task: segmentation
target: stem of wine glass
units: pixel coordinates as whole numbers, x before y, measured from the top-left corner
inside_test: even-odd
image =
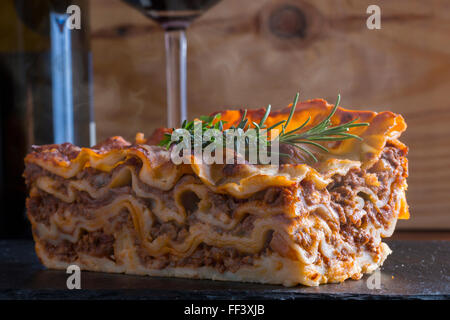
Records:
[[[166,80],[167,86],[166,90],[167,96],[167,120],[168,128],[178,128],[187,117],[186,86],[186,58],[187,46],[185,33],[185,29],[178,29],[176,30],[166,30],[165,35],[166,65]]]

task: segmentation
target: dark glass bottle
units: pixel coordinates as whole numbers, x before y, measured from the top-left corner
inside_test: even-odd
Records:
[[[25,218],[24,202],[26,192],[22,174],[24,168],[23,159],[33,144],[46,144],[68,142],[87,147],[95,142],[95,128],[93,120],[92,97],[92,61],[89,42],[88,0],[2,0],[0,5],[0,186],[2,207],[0,213],[0,237],[29,236],[28,223]],[[66,9],[72,5],[76,5],[75,11]],[[78,30],[75,22],[81,22]]]

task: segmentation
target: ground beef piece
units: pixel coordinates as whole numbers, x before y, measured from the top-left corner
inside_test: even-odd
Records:
[[[101,230],[91,232],[86,232],[80,236],[80,238],[75,245],[76,251],[85,253],[95,257],[104,258],[104,257],[113,259],[114,253],[114,243],[115,241],[114,236],[106,234]]]
[[[172,222],[169,222],[165,223],[156,223],[150,230],[150,234],[153,239],[155,239],[161,236],[165,235],[169,237],[169,239],[176,239],[180,228],[173,223]]]
[[[327,189],[331,197],[331,206],[339,214],[340,228],[340,233],[344,240],[353,243],[359,247],[365,247],[369,250],[376,250],[373,239],[364,230],[366,225],[370,222],[376,227],[388,227],[393,218],[393,210],[391,202],[396,200],[388,198],[391,196],[391,180],[397,181],[402,178],[404,162],[404,158],[405,152],[393,146],[388,145],[383,151],[378,162],[366,171],[364,169],[356,168],[349,170],[345,176],[336,175],[332,178],[333,182],[328,185]],[[363,208],[366,214],[356,211],[356,206],[355,193],[361,186],[372,189],[380,199],[389,200],[390,202],[382,208],[377,209],[369,196],[362,195],[365,202]],[[379,186],[368,185],[365,180],[367,173],[374,175],[379,182]],[[392,168],[386,168],[386,164],[381,161],[387,161]]]
[[[50,217],[57,212],[60,208],[60,201],[55,198],[51,196],[37,196],[35,197],[27,198],[26,203],[28,215],[32,216],[38,223],[42,223],[46,225],[46,226],[50,226]]]
[[[298,148],[289,144],[281,143],[279,146],[279,152],[288,155],[280,157],[280,164],[292,164],[307,163],[310,161],[309,156],[302,151]]]
[[[62,242],[56,245],[50,243],[45,241],[43,242],[45,250],[50,257],[54,257],[56,256],[59,260],[70,263],[76,260],[77,260],[77,254],[75,249],[74,244],[67,240],[63,240]]]
[[[220,272],[230,271],[235,273],[242,265],[251,265],[255,256],[256,255],[240,253],[235,248],[216,248],[202,243],[197,248],[189,257],[179,258],[176,256],[168,254],[155,258],[146,254],[144,250],[138,250],[141,261],[145,264],[148,264],[155,268],[161,269],[167,267],[192,267],[196,268],[205,266],[208,267],[212,267],[216,269]]]

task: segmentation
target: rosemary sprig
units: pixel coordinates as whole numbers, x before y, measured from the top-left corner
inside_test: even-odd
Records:
[[[223,125],[227,122],[220,119],[221,115],[220,113],[213,116],[200,116],[199,119],[202,123],[201,130],[202,137],[207,130],[212,129],[216,129],[223,132]],[[183,142],[183,136],[177,141],[172,141],[172,133],[165,133],[163,138],[158,145],[169,149],[172,144],[177,144]],[[191,139],[191,146],[195,145],[194,144],[194,129],[195,121],[190,121],[184,120],[180,129],[184,129],[188,131]],[[206,141],[201,145],[203,149],[213,141]],[[171,132],[175,131],[174,127]],[[215,124],[212,123],[217,120]]]
[[[304,144],[311,145],[320,149],[325,152],[329,152],[329,149],[315,141],[340,141],[354,138],[362,141],[362,138],[356,135],[348,133],[349,129],[355,127],[368,126],[368,123],[355,123],[360,119],[358,118],[343,124],[331,128],[331,119],[336,111],[340,101],[340,94],[331,112],[323,121],[306,131],[302,132],[300,131],[308,124],[312,117],[310,117],[302,124],[298,127],[288,132],[286,130],[295,112],[296,106],[298,101],[299,93],[297,93],[295,97],[287,119],[279,122],[266,129],[267,132],[281,125],[281,132],[277,138],[280,144],[286,144],[295,147],[308,155],[316,162],[318,161],[317,157],[309,150],[301,145]],[[259,125],[261,128],[268,115],[267,113],[268,108],[265,115]]]
[[[257,141],[258,146],[261,135],[267,135],[276,127],[281,126],[281,133],[276,137],[280,145],[284,144],[292,146],[298,149],[307,155],[316,162],[318,161],[317,157],[307,148],[303,145],[309,145],[317,148],[325,152],[329,152],[328,148],[317,142],[340,141],[354,138],[362,141],[362,138],[354,134],[347,133],[352,128],[364,126],[368,126],[370,123],[356,123],[360,118],[355,119],[343,124],[332,127],[331,119],[335,113],[340,102],[340,95],[338,95],[336,103],[328,116],[318,124],[305,131],[301,131],[310,123],[311,117],[308,117],[304,123],[294,129],[287,131],[288,126],[294,115],[299,96],[298,92],[295,97],[287,119],[278,122],[267,127],[265,123],[271,111],[271,105],[268,105],[263,116],[258,123],[252,121],[251,124],[247,116],[247,110],[245,110],[237,126],[231,126],[230,130],[242,129],[243,130],[250,129],[252,124],[256,131]],[[209,129],[217,129],[223,132],[225,136],[227,130],[223,131],[223,125],[227,122],[220,120],[220,113],[213,116],[202,116],[199,118],[202,123],[202,134]],[[181,137],[178,141],[171,141],[171,134],[166,133],[159,145],[164,146],[168,149],[173,143],[177,144],[183,141]],[[181,128],[189,131],[193,146],[194,138],[194,121],[184,121]],[[202,146],[203,148],[210,144],[212,141],[205,141]],[[268,147],[271,147],[271,141],[267,140]],[[287,154],[279,153],[280,156],[288,156]]]
[[[354,138],[362,141],[362,138],[353,134],[347,133],[351,128],[364,126],[368,126],[370,123],[356,123],[359,119],[359,117],[346,123],[331,127],[331,118],[335,113],[340,102],[340,95],[338,95],[337,100],[330,114],[322,121],[318,124],[304,132],[299,132],[310,122],[311,116],[300,126],[288,132],[284,132],[288,123],[284,124],[283,129],[278,138],[280,144],[283,143],[291,145],[298,148],[302,151],[306,153],[316,162],[319,160],[308,150],[300,145],[302,144],[306,144],[314,146],[326,152],[330,151],[324,146],[315,141],[340,141]],[[297,94],[291,109],[290,115],[294,113],[298,96]],[[287,119],[290,120],[291,117]]]

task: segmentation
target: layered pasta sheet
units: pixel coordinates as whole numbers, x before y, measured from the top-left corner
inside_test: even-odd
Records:
[[[157,131],[149,140],[139,134],[134,144],[115,136],[92,148],[79,148],[68,143],[36,147],[25,159],[26,169],[24,175],[29,191],[27,202],[28,216],[31,221],[37,254],[46,267],[60,269],[74,263],[86,270],[160,276],[168,276],[281,284],[288,286],[300,284],[314,286],[323,283],[343,281],[348,278],[359,279],[364,273],[371,272],[383,263],[390,251],[382,238],[391,236],[398,218],[409,218],[405,197],[407,170],[406,147],[396,139],[406,127],[402,117],[389,112],[354,112],[339,108],[332,120],[334,125],[359,117],[362,121],[371,123],[369,127],[360,127],[353,129],[363,140],[347,140],[327,145],[331,153],[321,155],[318,164],[292,163],[278,165],[224,164],[205,165],[192,158],[192,164],[174,165],[168,151],[155,145],[161,133]],[[310,115],[312,125],[325,118],[331,107],[323,99],[303,102],[297,109],[290,126],[295,127]],[[229,126],[239,120],[241,111],[225,111],[222,116]],[[275,123],[288,109],[276,113],[266,121]],[[256,109],[248,114],[254,122],[264,113]]]

